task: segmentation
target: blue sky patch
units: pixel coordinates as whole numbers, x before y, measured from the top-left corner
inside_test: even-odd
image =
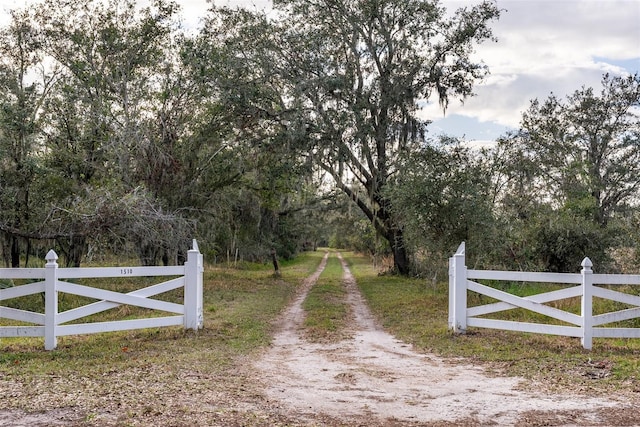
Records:
[[[511,128],[491,122],[482,122],[475,118],[457,114],[451,114],[443,118],[435,120],[428,126],[428,131],[431,136],[437,136],[443,134],[460,138],[470,141],[480,140],[482,141],[495,140],[499,137],[505,135]]]
[[[632,58],[633,59],[615,60],[611,59],[602,57],[597,57],[593,57],[595,62],[601,62],[613,65],[619,67],[623,68],[631,74],[640,73],[640,57]]]

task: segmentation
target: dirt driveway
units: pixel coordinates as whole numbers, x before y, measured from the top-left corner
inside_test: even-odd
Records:
[[[326,266],[326,256],[316,272],[305,280],[293,302],[281,316],[275,337],[268,349],[258,357],[252,356],[238,363],[221,378],[219,374],[197,373],[190,367],[174,375],[162,366],[147,365],[140,371],[104,372],[110,382],[105,395],[105,388],[80,378],[55,378],[34,389],[33,410],[28,412],[4,406],[0,398],[0,427],[30,426],[101,426],[252,426],[257,427],[368,426],[625,426],[640,425],[640,409],[626,396],[585,396],[532,392],[531,384],[517,378],[492,375],[480,367],[413,351],[410,346],[394,338],[377,325],[362,297],[351,273],[343,260],[343,279],[353,317],[346,338],[338,343],[322,344],[308,342],[304,339],[302,302]],[[14,398],[22,396],[24,385],[4,380],[0,377],[0,394]],[[152,399],[137,399],[143,392]],[[69,394],[69,384],[79,390]]]
[[[294,411],[300,418],[338,424],[376,425],[625,425],[640,423],[640,415],[637,409],[622,401],[580,396],[539,394],[522,391],[522,379],[490,376],[479,367],[444,360],[434,356],[415,353],[409,346],[383,331],[376,323],[363,300],[351,272],[342,258],[343,278],[354,315],[350,339],[329,345],[306,342],[300,332],[304,314],[302,303],[326,264],[326,257],[315,273],[308,278],[297,298],[284,314],[277,334],[269,351],[255,364],[267,397],[289,415]]]

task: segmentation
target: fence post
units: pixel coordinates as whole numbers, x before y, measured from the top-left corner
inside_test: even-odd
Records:
[[[450,259],[449,276],[449,328],[458,333],[466,333],[467,321],[466,315],[467,307],[467,283],[465,259],[465,242],[462,242],[454,255]]]
[[[54,350],[57,346],[57,338],[56,333],[57,325],[58,303],[57,278],[58,274],[57,254],[52,249],[46,254],[45,275],[45,323],[44,328],[45,350]]]
[[[204,262],[203,254],[199,250],[196,239],[193,239],[193,247],[198,253],[198,265],[197,288],[197,323],[198,329],[202,329],[204,324],[203,313],[203,284]]]
[[[196,240],[194,239],[192,249],[188,251],[185,269],[184,309],[184,328],[196,330],[203,328],[203,269],[203,257],[198,248]]]
[[[449,258],[449,265],[448,269],[449,277],[449,295],[448,318],[448,328],[452,330],[455,326],[455,319],[454,304],[455,286],[454,263],[454,258],[453,256]]]
[[[593,334],[593,312],[592,308],[593,304],[593,273],[592,268],[593,264],[587,256],[581,263],[582,268],[581,272],[582,276],[582,295],[581,306],[582,328],[582,335],[581,342],[584,348],[589,350],[592,348]]]

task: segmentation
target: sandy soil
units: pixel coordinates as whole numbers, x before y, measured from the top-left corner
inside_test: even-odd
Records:
[[[353,316],[347,338],[337,343],[311,343],[304,339],[302,303],[326,265],[326,256],[316,272],[305,280],[296,298],[281,317],[271,346],[259,358],[248,360],[225,378],[203,375],[168,378],[163,366],[148,366],[142,374],[123,372],[120,378],[110,378],[116,388],[107,395],[98,396],[93,390],[103,390],[97,385],[87,384],[81,379],[60,379],[40,387],[31,412],[8,408],[0,398],[0,427],[30,426],[219,426],[332,426],[428,426],[432,427],[471,426],[640,426],[640,409],[624,396],[614,397],[550,394],[543,391],[531,392],[532,387],[521,378],[501,377],[459,360],[441,359],[433,355],[421,354],[382,330],[371,315],[347,266],[343,263],[345,285]],[[0,378],[0,396],[19,399],[24,385],[9,382]],[[154,397],[149,401],[127,397],[133,389]],[[78,393],[60,393],[70,380]]]
[[[324,267],[325,261],[305,283],[301,293],[285,313],[272,346],[256,366],[268,397],[281,405],[283,411],[295,413],[310,420],[317,419],[320,413],[349,424],[367,419],[366,424],[391,425],[395,424],[490,425],[585,425],[635,424],[633,417],[611,418],[611,413],[637,411],[623,402],[599,398],[586,398],[582,396],[535,394],[521,391],[521,378],[488,376],[480,367],[461,364],[414,352],[409,345],[397,340],[379,327],[366,306],[350,271],[343,260],[344,281],[354,313],[352,338],[336,344],[319,344],[306,342],[300,332],[305,313],[300,306]],[[640,414],[636,420],[640,423]]]

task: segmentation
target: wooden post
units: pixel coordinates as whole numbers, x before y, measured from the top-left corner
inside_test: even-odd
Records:
[[[593,265],[590,259],[587,257],[581,262],[582,268],[581,272],[582,276],[582,295],[581,306],[582,328],[582,335],[581,342],[584,348],[589,350],[592,349],[593,333],[593,274],[592,267]]]
[[[188,251],[185,267],[184,309],[184,328],[196,330],[203,328],[203,310],[202,306],[203,297],[202,293],[203,285],[203,258],[199,251],[196,240],[194,239],[192,249]]]
[[[57,325],[58,303],[57,278],[57,272],[58,266],[57,261],[58,257],[55,251],[51,250],[46,254],[45,275],[45,323],[44,328],[45,350],[54,350],[57,346],[57,340],[56,331]]]
[[[462,242],[454,255],[450,260],[449,307],[450,312],[449,317],[449,328],[458,333],[465,333],[467,325],[466,313],[467,309],[467,283],[465,259],[465,242]]]

